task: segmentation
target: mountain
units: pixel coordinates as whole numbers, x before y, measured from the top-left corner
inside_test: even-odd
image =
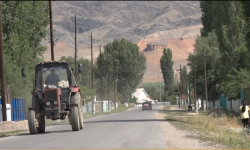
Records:
[[[186,60],[188,53],[193,51],[193,46],[196,36],[199,35],[201,26],[201,14],[199,1],[53,1],[52,4],[54,37],[57,39],[55,47],[55,59],[60,59],[61,56],[74,56],[74,31],[75,33],[74,18],[76,14],[77,30],[77,41],[78,57],[90,58],[90,34],[92,33],[93,40],[94,58],[98,57],[99,50],[97,46],[103,46],[114,39],[126,38],[137,44],[140,48],[147,58],[147,68],[144,82],[150,81],[155,82],[155,80],[147,79],[151,75],[155,77],[153,73],[160,72],[159,61],[164,47],[168,47],[172,49],[175,63],[175,67],[186,64]],[[44,55],[45,60],[50,60],[50,57],[49,34],[46,41],[45,39],[41,44],[49,46]]]

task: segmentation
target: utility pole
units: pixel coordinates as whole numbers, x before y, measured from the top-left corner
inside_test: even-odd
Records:
[[[189,102],[188,100],[188,105],[191,106],[191,102],[190,93],[190,79],[189,81],[189,85],[188,92]]]
[[[196,94],[196,66],[194,63],[194,97],[196,108],[196,112],[197,112],[199,104],[198,105],[197,107]]]
[[[161,101],[161,80],[160,82],[160,103]]]
[[[77,83],[77,38],[76,33],[77,35],[76,24],[76,14],[75,17],[75,79]]]
[[[108,79],[107,77],[108,81],[108,108],[111,112],[110,102],[109,97],[109,60],[108,51],[107,53],[107,69],[106,67],[107,71],[107,75]]]
[[[53,36],[53,32],[52,17],[52,6],[51,2],[52,4],[51,0],[49,2],[49,8],[50,22],[50,35],[51,49],[51,60],[54,61],[54,45]]]
[[[181,90],[180,94],[181,94],[180,98],[181,106],[183,104],[182,99],[183,101],[183,84],[182,77],[182,73],[181,64],[180,67],[180,80],[181,84],[181,88],[180,92]]]
[[[101,110],[103,113],[103,103],[102,90],[103,90],[102,85],[102,63],[101,50],[101,45],[99,46],[100,48],[100,63],[101,67],[100,68],[101,82]]]
[[[160,96],[160,103],[161,101],[161,87],[160,76],[158,76],[159,82],[159,86],[160,86],[159,90]]]
[[[205,87],[206,101],[206,110],[208,110],[208,100],[207,87],[207,82],[206,69],[206,61],[205,57],[206,53],[206,51],[203,47],[203,53],[204,65],[204,69],[205,83]]]
[[[115,62],[113,58],[113,66],[114,72],[113,70],[114,82],[114,102],[115,100],[114,104],[115,110],[116,108],[116,79],[115,70],[116,72],[115,67]]]
[[[4,70],[4,66],[3,62],[4,64],[3,57],[3,45],[2,32],[2,28],[1,13],[1,5],[0,7],[0,65],[1,71],[0,69],[1,73],[0,71],[1,79],[1,95],[2,107],[3,121],[7,121],[6,105],[5,89],[5,85]]]
[[[92,75],[92,90],[93,88],[93,56],[92,43],[92,31],[91,33],[91,61]]]
[[[119,71],[121,76],[122,82],[122,87],[125,88],[124,83],[125,78],[124,80],[123,77],[121,68],[121,65],[119,65]],[[126,88],[125,90],[124,88],[125,93],[124,91],[125,98],[127,98],[127,103],[129,103],[129,95]],[[128,95],[127,96],[127,94],[128,94]]]
[[[177,82],[177,86],[179,97],[180,98],[179,101],[179,110],[180,108],[181,98],[180,93],[181,95],[181,89],[178,84],[178,78],[177,73],[175,77],[175,78]],[[181,67],[180,70],[177,69],[176,71],[181,71]],[[178,97],[177,99],[177,106],[178,104]],[[181,74],[180,77],[181,79]]]
[[[92,77],[92,91],[93,89],[93,56],[92,43],[92,31],[91,33],[91,63]],[[95,113],[95,100],[93,100],[92,103],[92,112]]]

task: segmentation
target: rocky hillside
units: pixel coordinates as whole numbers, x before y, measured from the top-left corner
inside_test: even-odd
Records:
[[[125,37],[136,42],[148,35],[156,32],[186,27],[200,24],[200,17],[201,15],[199,3],[198,1],[157,1],[159,2],[151,1],[101,1],[52,1],[53,14],[54,34],[56,38],[59,38],[57,42],[66,42],[68,46],[74,43],[74,18],[76,14],[77,20],[78,34],[79,38],[78,43],[85,44],[89,43],[88,33],[92,32],[96,43],[105,44],[105,43],[113,40],[113,38],[120,38]]]
[[[55,47],[55,59],[58,59],[62,56],[73,56],[74,50],[74,20],[75,14],[77,19],[77,37],[78,53],[79,57],[90,58],[90,34],[92,31],[93,39],[94,58],[98,56],[97,46],[106,44],[114,39],[124,38],[129,39],[138,45],[147,58],[147,74],[151,74],[151,72],[159,71],[159,61],[163,48],[166,47],[172,48],[175,61],[175,66],[179,66],[179,63],[185,64],[188,53],[192,51],[195,38],[199,34],[201,26],[201,15],[200,6],[198,1],[127,1],[52,1],[53,15],[53,23],[54,35],[57,40]],[[43,45],[48,45],[48,50],[44,53],[45,60],[50,60],[50,47],[47,39],[42,42]],[[152,49],[158,50],[153,52]],[[49,34],[47,38],[49,40]]]

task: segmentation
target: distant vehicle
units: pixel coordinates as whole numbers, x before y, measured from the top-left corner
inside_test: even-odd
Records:
[[[142,105],[142,111],[147,110],[151,110],[152,112],[152,103],[150,102],[143,102]]]

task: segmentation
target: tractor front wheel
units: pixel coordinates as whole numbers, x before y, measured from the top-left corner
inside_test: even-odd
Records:
[[[72,131],[79,131],[80,125],[79,112],[78,107],[71,107],[71,119],[70,123],[71,121]]]
[[[29,110],[28,115],[28,122],[29,130],[30,134],[37,134],[37,128],[36,124],[35,111],[33,110]]]

